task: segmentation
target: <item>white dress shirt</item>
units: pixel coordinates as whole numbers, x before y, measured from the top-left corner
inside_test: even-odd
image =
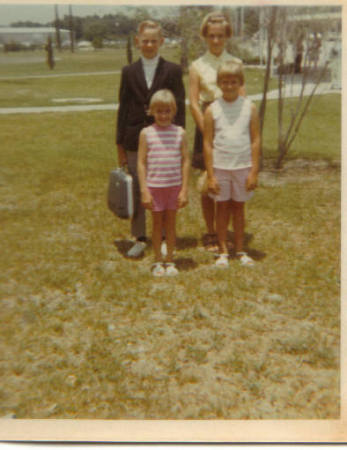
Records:
[[[143,65],[145,77],[148,89],[150,89],[152,84],[159,59],[159,55],[157,55],[157,56],[151,59],[146,58],[142,56],[141,57]]]

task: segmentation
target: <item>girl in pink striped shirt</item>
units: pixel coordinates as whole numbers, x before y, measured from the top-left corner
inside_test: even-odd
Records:
[[[173,254],[176,238],[176,210],[185,206],[188,202],[187,190],[188,191],[189,160],[185,129],[172,123],[177,109],[175,99],[171,91],[165,89],[158,91],[152,96],[149,107],[149,114],[154,115],[154,124],[142,130],[139,138],[138,161],[138,173],[143,206],[152,211],[152,240],[155,256],[155,261],[152,267],[153,276],[174,275],[178,272],[173,259]],[[162,232],[163,228],[165,232],[167,245],[167,254],[165,263],[161,252]]]

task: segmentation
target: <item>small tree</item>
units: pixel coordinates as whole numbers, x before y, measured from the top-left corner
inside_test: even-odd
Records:
[[[263,128],[266,103],[266,96],[273,58],[274,43],[277,50],[276,60],[278,80],[278,129],[277,148],[278,152],[275,164],[275,168],[281,168],[284,160],[299,132],[301,126],[318,87],[327,72],[328,62],[316,67],[314,71],[310,67],[309,53],[310,47],[308,40],[314,29],[313,20],[307,20],[304,27],[300,23],[297,8],[273,6],[269,12],[267,24],[267,61],[263,95],[260,111],[261,131]],[[294,61],[288,63],[287,55],[289,46],[295,47],[298,39],[305,39],[303,56],[302,70],[298,71]],[[292,100],[289,106],[287,101],[295,85],[300,87],[296,100]],[[319,23],[319,29],[323,30],[323,24]]]
[[[49,67],[51,70],[53,69],[55,64],[53,52],[52,40],[51,36],[48,36],[47,41],[47,45],[46,43],[45,49],[47,53],[47,63]]]
[[[271,74],[272,62],[272,58],[274,42],[275,30],[276,19],[278,10],[275,6],[268,9],[261,11],[261,20],[260,27],[264,26],[267,31],[267,55],[265,75],[264,77],[263,94],[262,99],[259,110],[260,125],[261,143],[261,166],[263,161],[262,140],[263,131],[265,115],[266,110],[267,96]]]
[[[198,57],[204,50],[204,44],[200,38],[200,25],[204,16],[213,10],[214,8],[210,6],[180,6],[179,10],[178,29],[180,34],[181,52],[181,66],[184,73],[188,72],[189,61],[191,61]]]
[[[103,41],[102,37],[97,35],[98,36],[94,36],[92,40],[92,44],[95,50],[103,48]]]

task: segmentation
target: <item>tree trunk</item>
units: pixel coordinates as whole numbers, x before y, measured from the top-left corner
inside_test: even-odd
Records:
[[[45,47],[45,49],[47,52],[47,63],[49,67],[51,70],[53,69],[55,64],[53,51],[52,40],[50,35],[47,39],[47,43]]]
[[[70,48],[71,52],[74,52],[74,28],[72,12],[72,7],[73,6],[69,5],[69,19],[70,37]]]
[[[272,57],[273,43],[273,38],[275,26],[276,21],[277,7],[271,7],[270,20],[269,25],[267,31],[267,53],[266,70],[264,80],[262,101],[261,102],[259,110],[260,128],[260,137],[261,141],[260,146],[260,167],[264,166],[263,165],[263,152],[262,145],[263,131],[265,116],[267,97],[268,88],[270,80],[271,70]],[[259,25],[262,26],[262,24]]]
[[[301,126],[302,122],[308,111],[308,109],[311,103],[315,93],[320,83],[325,75],[328,65],[328,61],[321,71],[318,79],[304,106],[303,111],[294,118],[297,119],[295,127],[291,132],[292,133],[287,133],[287,135],[283,141],[279,142],[278,151],[279,149],[279,155],[276,162],[275,167],[281,169],[284,158],[288,152],[298,133]]]
[[[55,21],[56,39],[56,45],[58,50],[61,51],[61,43],[60,26],[58,12],[58,5],[56,5],[54,6],[55,12]]]

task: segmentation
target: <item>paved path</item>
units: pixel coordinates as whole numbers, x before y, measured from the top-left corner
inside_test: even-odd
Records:
[[[22,107],[0,108],[0,114],[4,115],[9,114],[40,113],[55,112],[77,112],[101,110],[118,110],[118,104],[95,104],[93,105],[89,104],[87,105],[76,105],[54,106],[32,107]],[[341,90],[331,89],[331,83],[324,82],[319,85],[316,91],[315,95],[319,95],[331,93],[341,93]],[[285,88],[285,97],[299,97],[301,90],[301,84],[296,84],[292,85],[288,84]],[[276,99],[278,96],[278,91],[276,88],[275,90],[269,91],[267,95],[267,100]],[[304,94],[306,96],[310,95],[315,85],[309,82],[305,87]],[[248,97],[254,101],[262,99],[262,93],[251,95]],[[189,103],[187,99],[186,103]]]

